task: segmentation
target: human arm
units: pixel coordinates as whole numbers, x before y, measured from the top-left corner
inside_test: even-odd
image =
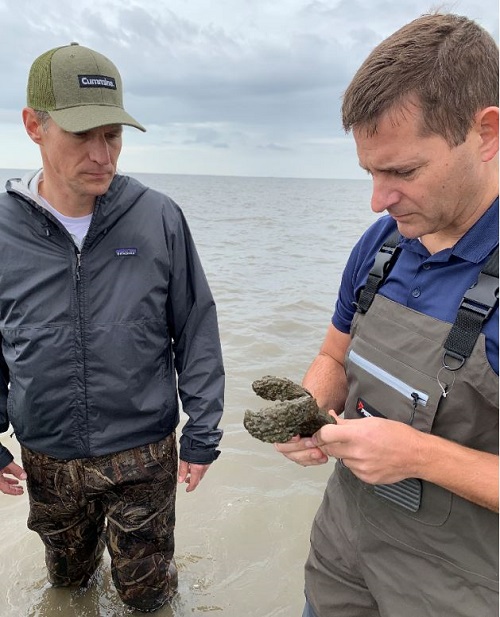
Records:
[[[303,385],[313,396],[321,409],[334,409],[339,411],[343,410],[347,394],[347,382],[344,367],[344,358],[351,339],[350,335],[340,331],[334,325],[330,324],[319,352],[306,373],[303,380]]]
[[[0,443],[0,492],[7,495],[21,495],[24,491],[23,487],[19,484],[19,480],[25,480],[27,476],[23,469],[13,461],[13,457],[7,448]],[[8,431],[9,423],[7,412],[7,402],[9,378],[9,371],[3,355],[0,352],[0,432]]]
[[[339,459],[361,480],[370,484],[380,484],[393,483],[406,478],[419,478],[440,486],[482,507],[498,512],[499,488],[499,477],[498,456],[485,452],[478,451],[434,435],[417,430],[403,423],[381,418],[345,419],[337,417],[337,424],[323,427],[304,444],[314,450],[319,447],[324,454]]]
[[[18,480],[26,480],[26,475],[23,469],[13,461],[13,456],[6,447],[0,444],[0,492],[6,494],[15,495],[19,495],[23,493],[23,488],[18,484]],[[7,404],[9,377],[9,373],[8,368],[2,353],[0,353],[0,432],[2,433],[8,430],[9,426],[9,421],[7,413]]]
[[[319,352],[309,368],[303,380],[304,387],[312,394],[321,409],[335,409],[342,412],[347,395],[347,382],[344,369],[344,357],[351,340],[350,335],[342,332],[330,324]],[[318,448],[311,448],[310,440],[296,437],[285,444],[276,444],[276,449],[291,460],[301,465],[316,465],[326,463],[329,457]]]
[[[190,478],[190,488],[197,477],[195,487],[206,471],[199,473],[198,466],[207,466],[219,456],[217,448],[223,432],[217,427],[222,416],[225,379],[215,303],[188,226],[181,212],[177,210],[169,237],[171,262],[167,307],[167,315],[169,330],[173,343],[174,359],[178,380],[178,389],[184,412],[188,415],[188,420],[184,426],[180,440],[180,460],[188,464],[190,470],[183,480]]]

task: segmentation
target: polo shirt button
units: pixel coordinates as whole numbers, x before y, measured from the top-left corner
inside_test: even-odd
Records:
[[[429,270],[431,267],[432,266],[428,263],[426,263],[423,265],[423,269],[425,270]]]
[[[415,288],[412,292],[412,296],[415,298],[417,298],[421,295],[421,291],[420,288]]]

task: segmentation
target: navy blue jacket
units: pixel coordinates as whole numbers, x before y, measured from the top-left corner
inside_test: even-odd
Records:
[[[188,416],[180,441],[180,458],[191,463],[211,463],[218,455],[217,447],[223,431],[218,428],[223,406],[224,375],[215,304],[187,224],[179,207],[169,198],[128,177],[116,175],[107,193],[97,199],[92,221],[80,253],[68,232],[54,217],[35,202],[20,180],[8,181],[6,193],[0,194],[0,433],[7,430],[10,422],[20,443],[33,450],[61,459],[85,458],[103,455],[158,441],[173,431],[179,422],[178,395]],[[4,446],[0,447],[0,469],[12,460],[12,456]]]

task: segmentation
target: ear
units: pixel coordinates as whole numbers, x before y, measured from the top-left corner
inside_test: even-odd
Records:
[[[481,140],[480,147],[483,162],[487,162],[494,158],[498,152],[499,146],[499,108],[491,106],[483,109],[476,114],[476,126]]]
[[[39,121],[35,111],[31,108],[27,107],[22,110],[22,117],[25,128],[28,135],[36,144],[41,145],[44,129]]]

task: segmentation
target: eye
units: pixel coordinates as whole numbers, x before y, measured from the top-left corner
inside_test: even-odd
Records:
[[[398,177],[405,179],[411,178],[415,173],[416,172],[416,168],[412,168],[414,169],[404,170],[395,170],[394,174]]]
[[[121,130],[119,131],[114,131],[106,134],[106,139],[111,141],[118,140],[122,137],[122,132]]]

